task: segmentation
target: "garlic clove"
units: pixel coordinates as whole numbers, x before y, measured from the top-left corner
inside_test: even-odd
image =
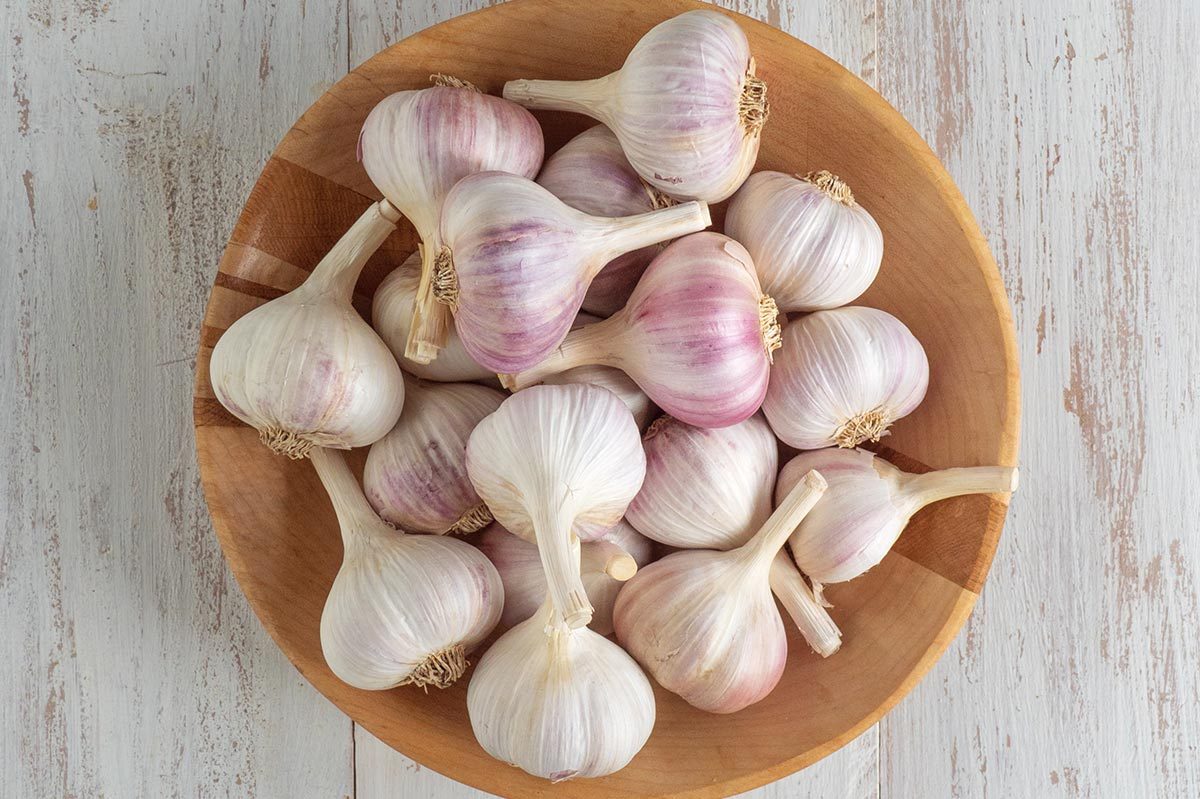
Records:
[[[406,403],[399,420],[390,432],[370,448],[363,476],[364,490],[373,507],[386,522],[405,530],[432,533],[470,533],[482,528],[492,521],[491,514],[472,486],[466,470],[466,447],[469,436],[479,421],[496,410],[505,397],[500,392],[479,385],[425,383],[409,378],[406,382]]]
[[[848,307],[808,314],[790,323],[782,333],[783,346],[774,364],[762,410],[776,435],[787,444],[800,449],[818,449],[830,446],[853,447],[865,441],[879,441],[894,421],[911,413],[924,398],[929,380],[929,364],[922,346],[903,323],[884,311],[863,307]]]
[[[613,130],[632,166],[647,182],[671,196],[717,202],[730,196],[748,176],[757,158],[762,125],[767,120],[766,84],[757,76],[746,36],[734,19],[712,10],[695,10],[678,15],[655,26],[640,39],[617,72],[595,80],[571,82],[536,80],[509,81],[504,88],[504,96],[530,108],[572,111],[594,117]]]
[[[593,216],[622,217],[645,213],[675,204],[675,200],[645,182],[630,165],[614,133],[602,125],[596,125],[570,140],[546,161],[537,182],[571,207]],[[642,273],[664,245],[660,243],[626,253],[608,262],[595,277],[588,288],[582,304],[584,310],[606,318],[624,306]]]
[[[602,538],[581,543],[581,579],[595,612],[588,628],[605,636],[612,632],[612,608],[622,584],[636,574],[637,569],[653,561],[652,544],[622,521]],[[536,545],[510,533],[498,524],[493,523],[481,534],[478,545],[496,567],[504,584],[505,602],[500,624],[511,627],[530,617],[544,603],[547,592],[547,583]]]
[[[346,553],[331,588],[321,618],[320,637],[324,656],[333,673],[349,685],[366,690],[382,690],[402,685],[447,687],[461,676],[467,665],[467,654],[490,634],[500,617],[504,590],[497,571],[482,553],[462,541],[442,537],[406,535],[382,522],[370,508],[341,453],[316,447],[310,458],[335,507]]]
[[[600,538],[619,521],[644,479],[645,459],[636,425],[627,407],[612,392],[590,385],[537,386],[507,398],[496,412],[482,420],[472,433],[467,446],[467,470],[473,485],[499,523],[515,534],[538,545],[553,605],[569,628],[584,626],[594,614],[580,576],[575,542]]]
[[[1016,490],[1018,470],[1010,467],[975,467],[948,469],[917,475],[907,474],[865,450],[831,448],[798,454],[780,472],[776,490],[777,497],[790,491],[799,477],[811,469],[819,469],[830,485],[826,495],[796,528],[790,540],[792,555],[801,570],[820,585],[854,579],[882,561],[915,513],[927,504],[954,496],[978,493],[1004,493]]]
[[[644,745],[653,729],[656,712],[654,694],[648,680],[634,660],[617,645],[587,628],[571,629],[562,624],[548,604],[533,616],[502,635],[481,659],[468,686],[467,707],[474,733],[481,746],[492,756],[551,782],[608,775],[623,768]]]
[[[761,292],[750,256],[740,244],[718,233],[706,232],[686,236],[672,243],[656,257],[639,282],[625,308],[608,319],[570,333],[561,345],[535,366],[515,374],[501,375],[506,388],[518,389],[544,381],[550,375],[587,364],[612,365],[625,371],[663,411],[696,427],[717,428],[739,423],[758,410],[766,393],[773,354],[780,344],[775,302]]]
[[[414,302],[420,277],[421,253],[412,254],[402,265],[396,268],[381,282],[374,296],[372,306],[372,325],[394,355],[404,371],[421,379],[442,382],[466,382],[479,381],[496,382],[496,373],[475,362],[465,350],[451,319],[448,323],[447,338],[436,359],[426,364],[407,359],[404,353],[412,326]]]
[[[542,164],[544,146],[540,126],[530,113],[512,102],[484,94],[466,81],[434,75],[435,87],[394,93],[378,103],[365,120],[359,139],[359,159],[374,184],[412,223],[422,241],[423,259],[406,356],[417,363],[430,363],[447,341],[450,319],[447,309],[433,299],[433,265],[442,245],[439,235],[440,216],[446,194],[460,179],[476,172],[501,169],[532,179]]]
[[[614,624],[619,642],[659,683],[699,709],[717,713],[734,713],[766,697],[782,676],[787,654],[786,634],[769,585],[772,566],[788,535],[814,506],[826,488],[821,475],[809,471],[755,535],[741,547],[725,552],[690,550],[677,552],[644,568],[620,591],[614,611]]]
[[[313,446],[345,449],[372,444],[394,426],[404,404],[404,387],[399,367],[384,343],[351,306],[353,288],[366,261],[394,229],[400,215],[386,200],[371,206],[326,255],[300,287],[245,314],[226,330],[214,347],[208,371],[216,397],[234,416],[257,429],[264,443],[277,453],[303,459]]]
[[[515,175],[487,171],[464,178],[448,193],[442,210],[441,233],[445,246],[437,255],[436,291],[438,298],[452,308],[459,335],[472,359],[503,374],[534,366],[560,344],[575,320],[590,282],[606,263],[621,254],[705,228],[711,223],[707,207],[701,203],[687,203],[631,217],[615,218],[593,217],[571,208],[538,184]]]
[[[877,276],[883,255],[883,239],[878,224],[862,206],[857,204],[847,184],[825,170],[797,178],[780,172],[766,171],[751,175],[731,200],[725,222],[725,233],[744,245],[752,257],[765,292],[773,297],[782,311],[793,312],[836,308],[848,304],[864,293]]]

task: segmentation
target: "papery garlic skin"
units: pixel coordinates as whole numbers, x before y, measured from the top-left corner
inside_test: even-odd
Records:
[[[603,636],[612,632],[612,609],[622,584],[640,568],[652,561],[652,543],[622,520],[602,538],[581,543],[581,577],[594,612],[589,628]],[[505,587],[505,602],[500,624],[511,627],[530,617],[544,603],[547,592],[547,583],[536,545],[510,533],[496,522],[483,531],[477,544],[497,568]]]
[[[884,311],[863,307],[849,307],[815,312],[792,321],[783,331],[781,352],[776,357],[762,409],[777,437],[797,449],[818,449],[830,446],[852,447],[869,440],[878,442],[892,423],[914,411],[926,394],[930,369],[923,347],[902,322]]]
[[[537,544],[548,582],[550,599],[566,624],[571,627],[586,625],[594,613],[580,577],[575,542],[600,538],[619,521],[642,483],[646,465],[638,430],[627,407],[611,392],[592,385],[536,386],[506,399],[497,412],[481,421],[469,439],[467,450],[468,475],[498,522],[513,533]]]
[[[744,245],[753,258],[764,291],[774,298],[782,312],[794,312],[836,308],[854,301],[870,286],[878,273],[883,255],[883,237],[877,223],[863,207],[856,203],[848,187],[835,176],[825,171],[801,178],[770,170],[752,174],[730,201],[725,223],[725,233]]]
[[[235,416],[258,430],[262,439],[274,452],[302,459],[313,446],[346,449],[371,444],[393,427],[405,401],[401,370],[384,343],[351,306],[352,291],[363,266],[395,226],[400,215],[385,202],[372,205],[296,289],[248,312],[229,327],[215,345],[208,370],[216,398]]]
[[[650,184],[675,197],[717,202],[730,196],[745,180],[757,159],[762,125],[767,118],[766,85],[754,75],[755,67],[744,32],[732,18],[711,10],[695,10],[670,18],[648,31],[632,49],[620,70],[597,80],[572,82],[529,80],[511,81],[504,86],[504,96],[530,108],[574,111],[594,117],[613,130],[632,166]]]
[[[540,126],[528,111],[504,99],[484,94],[462,82],[452,80],[446,85],[395,93],[378,102],[365,120],[359,139],[359,159],[375,186],[411,221],[423,243],[424,260],[410,340],[406,352],[409,358],[425,364],[437,356],[448,332],[449,315],[445,307],[435,302],[432,294],[433,260],[443,246],[439,237],[440,214],[446,194],[462,178],[481,171],[504,170],[532,179],[542,164],[544,147]]]
[[[602,125],[597,125],[572,138],[546,161],[536,181],[571,207],[593,216],[622,217],[648,212],[674,204],[673,199],[645,182],[630,165],[614,133]],[[606,318],[624,306],[640,277],[653,258],[663,248],[661,243],[623,254],[606,264],[591,282],[581,305],[584,310]]]
[[[495,381],[497,374],[475,362],[465,350],[451,319],[448,323],[447,338],[437,358],[426,364],[405,358],[405,349],[412,326],[414,303],[420,278],[421,258],[420,253],[413,253],[404,263],[387,275],[376,290],[372,305],[372,326],[390,349],[405,372],[422,379],[443,382]]]
[[[482,172],[463,179],[448,193],[442,210],[441,233],[445,246],[438,256],[436,295],[453,309],[457,330],[469,355],[477,362],[498,372],[514,372],[533,366],[556,348],[573,324],[590,282],[606,263],[621,254],[707,227],[710,222],[707,206],[697,203],[683,204],[632,217],[616,218],[594,217],[575,210],[532,181],[502,172]]]
[[[641,489],[627,510],[626,518],[639,532],[660,543],[683,548],[729,549],[746,543],[772,514],[772,495],[778,470],[778,445],[763,416],[757,414],[742,422],[719,429],[698,428],[667,416],[659,417],[643,437],[648,469]]]
[[[497,410],[505,396],[497,390],[473,384],[423,384],[410,378],[406,383],[406,404],[397,423],[390,432],[370,448],[363,475],[364,491],[373,508],[387,522],[404,530],[431,533],[469,533],[481,529],[491,521],[491,514],[473,488],[466,471],[466,444],[477,422]]]
[[[560,346],[535,366],[517,374],[500,376],[506,386],[515,390],[544,380],[550,375],[588,363],[621,368],[645,391],[652,401],[670,415],[699,427],[716,428],[738,423],[758,410],[766,393],[772,358],[780,340],[775,304],[761,291],[749,254],[738,243],[721,234],[705,232],[679,238],[658,255],[642,277],[625,308],[608,319],[571,332]]]
[[[776,496],[787,495],[802,474],[817,468],[830,485],[828,491],[795,530],[788,543],[799,569],[821,584],[841,582],[855,578],[881,562],[905,528],[912,515],[931,502],[965,494],[1012,492],[1017,486],[1017,469],[1009,467],[970,467],[941,470],[918,475],[906,473],[865,450],[832,448],[798,454],[782,468],[777,484]]]
[[[322,650],[330,669],[344,682],[364,690],[382,690],[401,685],[446,687],[458,678],[467,667],[466,654],[488,636],[499,619],[503,603],[503,587],[497,571],[482,553],[462,541],[435,536],[407,535],[386,525],[372,512],[340,452],[316,448],[311,457],[337,513],[346,552],[323,609],[320,631]]]
[[[616,772],[628,764],[646,742],[654,726],[656,710],[652,686],[637,664],[617,645],[587,628],[567,629],[548,606],[500,637],[481,659],[473,675],[467,693],[468,712],[476,739],[490,755],[553,783],[577,777],[599,777]]]
[[[733,713],[759,701],[772,691],[783,673],[787,655],[786,634],[768,582],[772,565],[790,532],[819,499],[825,485],[819,474],[810,472],[747,544],[730,551],[685,550],[669,555],[643,569],[621,589],[614,611],[614,625],[619,642],[662,685],[699,709],[717,713]]]

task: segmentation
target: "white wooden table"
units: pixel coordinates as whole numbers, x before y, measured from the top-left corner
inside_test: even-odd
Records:
[[[480,797],[479,793],[423,769],[372,739],[308,687],[261,630],[223,562],[199,490],[191,432],[190,395],[198,326],[221,249],[251,185],[273,145],[304,108],[347,70],[408,33],[483,4],[477,0],[442,0],[433,9],[409,0],[158,2],[147,0],[4,0],[0,28],[0,254],[0,793],[0,797]],[[965,630],[925,681],[874,729],[809,770],[753,794],[762,797],[1200,797],[1200,395],[1200,268],[1200,64],[1200,3],[1162,0],[746,0],[733,4],[821,48],[877,87],[930,140],[972,205],[1001,265],[1017,319],[1024,379],[1023,478],[983,599]]]

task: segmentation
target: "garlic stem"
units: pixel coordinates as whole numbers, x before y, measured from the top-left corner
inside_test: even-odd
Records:
[[[963,495],[989,493],[1008,493],[1016,490],[1019,476],[1016,467],[982,466],[952,468],[921,474],[911,474],[904,479],[903,486],[906,496],[919,508],[940,500]]]
[[[809,471],[801,478],[759,530],[741,549],[753,564],[760,564],[768,570],[775,557],[802,520],[812,509],[828,487],[824,478],[817,471]]]
[[[349,303],[353,297],[353,290],[363,267],[397,225],[401,217],[400,212],[386,199],[371,205],[335,244],[316,266],[305,282],[304,286],[318,292],[332,295]]]
[[[584,114],[603,121],[607,120],[606,106],[612,94],[612,85],[620,71],[599,78],[579,81],[535,80],[524,79],[509,81],[504,85],[502,94],[505,99],[515,102],[529,109],[540,110],[558,110]]]
[[[582,548],[581,569],[583,573],[605,574],[615,580],[622,582],[629,580],[636,574],[638,567],[636,560],[619,545],[607,540],[593,541],[586,547]]]
[[[321,447],[312,447],[309,457],[334,507],[341,531],[344,547],[348,549],[354,542],[354,533],[370,534],[388,525],[377,516],[365,497],[341,452]],[[397,530],[397,535],[404,534]]]
[[[417,363],[428,364],[436,358],[438,353],[445,345],[449,336],[451,311],[447,305],[437,300],[434,290],[435,261],[442,249],[440,238],[435,233],[423,238],[423,243],[420,247],[422,261],[420,278],[414,300],[412,321],[405,349],[405,357]]]
[[[543,505],[532,509],[530,514],[539,554],[546,577],[549,598],[564,624],[571,629],[586,626],[591,620],[594,610],[587,596],[581,575],[581,548],[579,539],[572,530],[572,518],[569,512]]]
[[[673,206],[626,217],[611,217],[596,231],[610,251],[602,258],[594,259],[592,273],[589,280],[615,257],[648,246],[680,237],[711,225],[711,215],[706,202],[690,201]]]
[[[626,328],[623,312],[619,311],[610,318],[574,329],[553,352],[535,366],[517,373],[499,375],[502,385],[507,389],[515,392],[539,383],[549,377],[583,365],[596,364],[619,367],[619,363],[609,358],[612,340]]]
[[[807,585],[798,569],[787,553],[780,549],[772,562],[770,572],[770,583],[772,590],[805,639],[817,654],[828,658],[841,647],[841,631]]]

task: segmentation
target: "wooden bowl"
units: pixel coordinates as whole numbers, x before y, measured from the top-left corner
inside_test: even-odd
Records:
[[[793,634],[787,672],[767,700],[731,716],[706,715],[658,689],[658,719],[652,739],[627,768],[607,778],[551,785],[487,756],[474,740],[466,714],[466,677],[447,691],[358,691],[337,680],[323,662],[317,630],[323,602],[341,559],[341,546],[334,515],[310,465],[275,456],[216,402],[208,378],[208,357],[221,332],[248,310],[293,288],[378,194],[355,159],[356,136],[369,109],[389,92],[426,86],[431,72],[454,74],[497,94],[506,80],[520,77],[584,79],[614,71],[641,34],[663,19],[704,4],[689,0],[577,2],[518,0],[454,19],[419,33],[382,52],[346,76],[317,101],[284,137],[254,188],[221,261],[200,337],[194,408],[196,439],[203,483],[218,536],[231,568],[263,624],[303,675],[356,722],[415,760],[459,781],[508,797],[721,796],[750,789],[805,767],[845,744],[878,720],[925,674],[962,625],[979,595],[1007,512],[1004,498],[981,496],[945,501],[920,512],[884,563],[857,580],[828,589],[846,643],[838,654],[823,661]],[[998,271],[974,219],[948,174],[910,125],[871,88],[820,52],[763,23],[737,15],[752,44],[772,105],[757,168],[797,172],[826,168],[845,178],[882,227],[886,246],[883,269],[862,304],[884,308],[905,321],[926,347],[933,372],[927,400],[886,439],[885,454],[908,469],[1015,462],[1019,411],[1018,367],[1010,312]],[[416,248],[413,232],[404,225],[370,262],[359,285],[362,311],[382,277]],[[591,123],[580,116],[543,114],[548,152]]]

